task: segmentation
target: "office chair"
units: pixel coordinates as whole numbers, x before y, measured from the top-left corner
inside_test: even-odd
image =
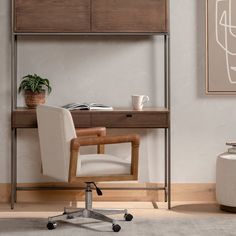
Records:
[[[44,105],[40,105],[36,108],[41,155],[42,163],[42,170],[43,174],[51,177],[59,181],[71,183],[85,183],[85,208],[77,208],[75,209],[65,208],[63,214],[57,216],[49,217],[47,227],[49,230],[56,229],[58,221],[69,220],[77,217],[90,218],[112,223],[112,228],[114,232],[120,231],[121,227],[111,218],[105,215],[124,214],[125,221],[131,221],[133,217],[126,209],[123,210],[93,209],[92,204],[92,189],[95,188],[98,195],[102,195],[102,191],[97,187],[96,182],[105,181],[124,181],[137,180],[138,174],[138,163],[139,141],[139,136],[135,134],[131,135],[110,136],[106,136],[106,130],[104,127],[81,129],[75,129],[72,117],[70,112],[63,108],[48,106]],[[104,154],[104,144],[129,143],[131,143],[131,161],[125,161],[113,155]],[[97,145],[97,154],[79,155],[80,146],[89,146],[92,145]]]

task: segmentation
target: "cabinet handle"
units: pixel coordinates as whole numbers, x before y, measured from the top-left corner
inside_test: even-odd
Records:
[[[131,114],[127,114],[126,117],[130,118],[134,115]]]

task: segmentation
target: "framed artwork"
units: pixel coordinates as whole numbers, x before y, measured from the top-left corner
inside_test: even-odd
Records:
[[[236,0],[206,0],[206,31],[207,35],[206,42],[206,94],[236,94]]]

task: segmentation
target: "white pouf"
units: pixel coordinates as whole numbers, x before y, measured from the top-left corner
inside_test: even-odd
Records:
[[[222,153],[224,154],[219,155],[217,159],[216,174],[216,197],[217,201],[220,205],[222,210],[228,210],[226,211],[236,212],[236,154],[226,153]]]

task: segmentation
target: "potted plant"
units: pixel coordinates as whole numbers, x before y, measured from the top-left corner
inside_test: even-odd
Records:
[[[30,75],[32,74],[29,74],[23,77],[18,90],[19,92],[24,91],[25,101],[27,107],[31,108],[35,108],[37,105],[46,103],[45,102],[45,94],[47,88],[48,92],[49,93],[50,93],[52,89],[51,87],[48,79],[44,78],[41,77],[36,74]]]

